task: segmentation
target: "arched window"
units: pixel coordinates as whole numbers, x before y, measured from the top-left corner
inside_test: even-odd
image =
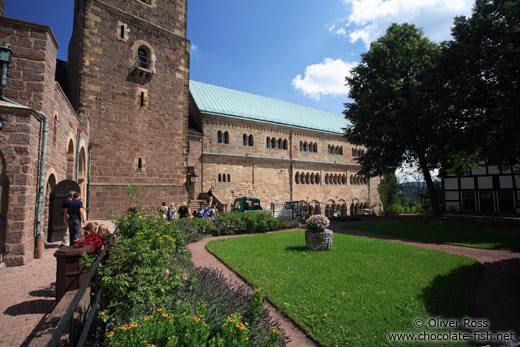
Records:
[[[124,25],[120,25],[120,38],[123,39],[125,38],[125,27]]]
[[[246,134],[243,134],[243,146],[247,146],[248,142],[248,138]]]
[[[226,182],[226,174],[224,174],[222,175],[223,181],[224,182]]]
[[[337,182],[337,178],[338,178],[336,174],[335,174],[333,178],[333,183],[336,184],[337,184],[338,180]]]
[[[222,180],[221,174],[218,174],[218,182],[221,182]]]
[[[355,157],[355,152],[354,148],[351,149],[352,155],[352,157]]]
[[[299,147],[300,151],[303,151],[303,143],[300,141]]]
[[[270,148],[270,137],[267,137],[266,140],[266,148]]]
[[[226,132],[224,132],[223,139],[223,141],[225,144],[229,144],[229,134],[226,130]]]
[[[303,149],[304,153],[305,152],[309,149],[308,148],[307,142],[304,142]]]
[[[227,182],[230,182],[230,174],[227,174]]]
[[[318,150],[316,149],[318,148],[316,143],[314,143],[314,144],[313,152],[317,153]]]
[[[287,139],[284,139],[283,142],[283,149],[286,150],[288,149],[288,144]]]
[[[295,175],[295,183],[298,184],[299,184],[300,174],[297,172]]]
[[[252,134],[250,134],[248,138],[248,145],[250,146],[254,146],[254,138]]]
[[[313,184],[315,183],[315,175],[313,172],[310,177],[310,183]]]
[[[343,147],[340,147],[339,152],[340,155],[343,155]]]
[[[271,148],[275,149],[276,147],[276,139],[273,137],[271,140]]]
[[[222,143],[223,141],[222,131],[221,133],[220,129],[217,133],[217,143]]]
[[[300,179],[301,184],[305,184],[305,175],[306,174],[302,173],[301,172]]]
[[[308,173],[306,174],[305,183],[308,184],[310,183],[310,174]]]
[[[331,154],[331,147],[332,146],[328,145],[328,154]]]
[[[342,175],[342,184],[346,184],[346,176],[344,175]]]
[[[352,186],[353,182],[353,177],[354,176],[350,175],[350,183]]]
[[[146,69],[150,69],[151,65],[150,59],[149,56],[149,50],[144,46],[140,46],[138,49],[138,67],[140,67]]]
[[[316,184],[320,184],[321,183],[320,180],[320,175],[318,174],[316,174],[315,180]]]
[[[335,154],[339,154],[339,147],[336,147],[335,150]]]
[[[329,184],[329,176],[330,175],[326,174],[325,179],[325,184]]]
[[[282,138],[278,139],[277,147],[278,149],[282,149],[282,139],[280,139]]]

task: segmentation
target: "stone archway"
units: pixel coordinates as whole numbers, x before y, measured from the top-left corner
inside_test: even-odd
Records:
[[[87,195],[86,197],[87,174],[87,170],[86,153],[84,146],[80,149],[79,160],[79,165],[78,176],[77,181],[80,187],[81,197],[82,201],[83,199],[84,206],[88,206],[86,204]]]
[[[339,215],[340,216],[347,216],[347,205],[346,201],[342,199],[338,201]]]
[[[63,180],[56,185],[50,194],[49,199],[49,219],[47,231],[47,242],[53,242],[61,240],[67,228],[64,222],[62,211],[63,202],[68,196],[69,191],[81,192],[80,186],[75,181],[69,180]]]
[[[41,229],[42,233],[46,230],[48,231],[48,226],[44,225],[46,220],[48,224],[49,223],[50,215],[50,200],[51,193],[55,188],[57,183],[56,182],[56,177],[54,173],[51,173],[48,178],[45,186],[44,195],[44,203],[43,208],[42,225]],[[43,240],[44,236],[42,236]]]
[[[2,151],[0,154],[0,263],[4,263],[4,256],[5,246],[7,227],[7,217],[9,201],[9,178],[5,175],[6,167]]]

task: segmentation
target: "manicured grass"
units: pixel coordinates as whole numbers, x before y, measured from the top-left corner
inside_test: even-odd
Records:
[[[273,233],[209,242],[207,248],[253,284],[264,289],[265,295],[323,345],[379,346],[388,344],[387,332],[421,332],[412,325],[415,318],[475,316],[472,300],[472,290],[482,266],[472,259],[464,257],[381,240],[334,234],[334,245],[330,251],[314,252],[306,249],[303,231]]]
[[[345,225],[344,228],[347,228],[376,233],[393,236],[408,238],[416,240],[482,248],[520,250],[520,228],[511,228],[482,226],[475,224],[465,224],[441,221],[430,221],[427,227],[422,221],[410,220],[405,221],[397,221],[377,222],[362,224],[355,224]]]

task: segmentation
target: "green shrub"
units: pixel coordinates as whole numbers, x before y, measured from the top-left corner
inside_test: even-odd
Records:
[[[256,291],[250,295],[243,289],[231,288],[222,275],[210,270],[193,270],[187,260],[187,256],[180,227],[166,222],[159,214],[147,215],[137,212],[120,217],[117,221],[121,228],[110,249],[109,257],[100,269],[101,281],[105,290],[102,300],[99,317],[106,325],[105,343],[112,346],[130,346],[143,344],[161,346],[246,346],[250,345],[275,346],[280,340],[284,345],[286,337],[281,337],[277,324],[272,324],[268,315],[263,309],[262,296]],[[206,225],[207,220],[183,224],[188,231],[193,225],[198,226]]]
[[[277,230],[286,229],[297,228],[298,226],[299,225],[297,220],[288,219],[284,219],[278,218],[277,224],[278,223],[277,227],[274,229]]]
[[[404,211],[403,207],[398,204],[393,204],[385,208],[383,212],[385,216],[396,215],[400,213],[404,213]]]

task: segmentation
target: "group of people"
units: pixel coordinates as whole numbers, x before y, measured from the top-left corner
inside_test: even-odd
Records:
[[[218,211],[215,205],[211,205],[213,204],[212,203],[206,204],[201,204],[198,210],[193,211],[192,216],[195,218],[201,218],[206,219],[213,220],[214,216],[218,213]]]
[[[64,201],[62,205],[62,211],[65,225],[68,226],[69,241],[68,245],[75,246],[91,245],[95,247],[96,252],[100,252],[110,235],[111,234],[109,228],[103,224],[99,225],[95,222],[90,222],[86,223],[86,216],[81,199],[80,192],[70,191],[67,198]],[[67,231],[63,235],[62,245],[67,245],[66,237]],[[82,224],[86,225],[82,228]]]

